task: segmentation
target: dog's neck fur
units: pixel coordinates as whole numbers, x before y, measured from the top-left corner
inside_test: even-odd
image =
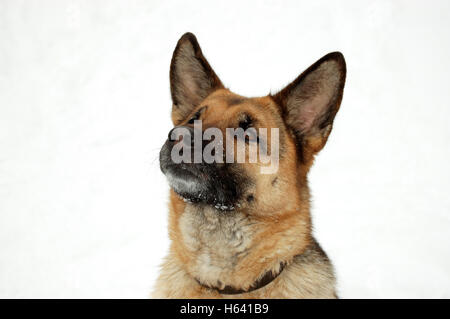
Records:
[[[183,204],[172,205],[172,213],[177,216],[172,235],[173,243],[172,249],[179,260],[185,267],[190,276],[206,285],[223,289],[226,285],[242,289],[247,289],[266,273],[271,270],[274,274],[279,272],[281,263],[290,263],[295,255],[301,254],[309,244],[311,236],[311,231],[309,211],[309,203],[292,212],[273,213],[266,217],[262,217],[242,211],[220,212],[213,208],[206,206]],[[178,200],[172,196],[172,201]]]

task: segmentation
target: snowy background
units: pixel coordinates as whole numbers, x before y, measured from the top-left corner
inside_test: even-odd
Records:
[[[336,266],[340,294],[342,298],[361,297],[450,297],[450,158],[449,141],[450,1],[223,1],[33,1],[1,0],[0,5],[0,297],[148,297],[163,257],[168,250],[167,221],[168,186],[159,170],[158,153],[171,127],[168,72],[172,52],[179,37],[188,30],[196,34],[206,56],[226,85],[237,93],[249,96],[263,95],[281,88],[327,52],[338,50],[344,53],[349,68],[343,103],[327,146],[319,156],[310,176],[313,196],[313,215],[316,235]]]

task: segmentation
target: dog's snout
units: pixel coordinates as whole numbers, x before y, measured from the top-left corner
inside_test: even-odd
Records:
[[[176,127],[171,130],[170,131],[168,135],[168,141],[173,142],[174,142],[178,139],[175,138],[176,135],[175,134]]]

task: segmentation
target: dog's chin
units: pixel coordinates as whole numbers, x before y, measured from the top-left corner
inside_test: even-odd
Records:
[[[186,169],[178,168],[179,169],[169,168],[164,173],[168,181],[169,185],[179,197],[183,199],[186,202],[195,205],[208,205],[220,211],[231,211],[235,209],[235,204],[223,199],[223,197],[217,194],[209,188],[206,182],[201,180],[196,174]]]

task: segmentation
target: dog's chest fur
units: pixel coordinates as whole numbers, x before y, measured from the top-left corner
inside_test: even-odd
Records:
[[[163,271],[157,283],[157,287],[154,297],[161,298],[277,298],[331,298],[336,297],[334,288],[335,282],[332,266],[325,254],[313,238],[310,244],[301,254],[296,256],[279,276],[270,284],[253,292],[236,295],[222,295],[212,289],[208,289],[199,285],[198,281],[210,286],[219,288],[231,284],[237,287],[246,282],[252,282],[257,272],[253,267],[259,263],[264,264],[273,257],[270,252],[280,251],[277,242],[273,242],[267,254],[262,254],[258,250],[264,242],[258,233],[260,224],[249,216],[238,212],[218,213],[211,209],[201,209],[188,205],[178,220],[178,243],[182,242],[188,259],[183,261],[173,249],[169,255],[163,267]],[[294,233],[282,237],[280,241],[280,247],[286,247],[291,250],[292,244],[285,244],[283,238],[294,237]],[[267,242],[271,242],[271,238],[267,238]]]
[[[199,208],[192,206],[187,206],[183,214],[179,220],[179,227],[183,241],[187,250],[194,256],[195,260],[191,268],[191,272],[195,273],[198,278],[208,282],[216,282],[221,280],[226,280],[226,275],[231,273],[235,270],[237,266],[246,256],[253,243],[253,236],[256,231],[256,225],[249,217],[242,213],[234,212],[223,212],[219,213],[215,210],[207,207]]]

